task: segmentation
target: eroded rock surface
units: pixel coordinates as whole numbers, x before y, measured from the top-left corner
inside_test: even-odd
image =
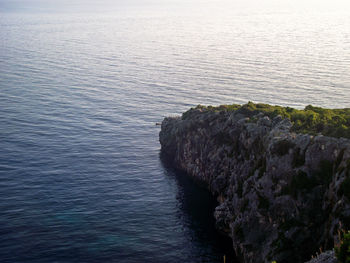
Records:
[[[324,252],[320,254],[316,257],[305,263],[337,263],[337,258],[336,260],[335,254],[333,250],[329,250],[329,251]]]
[[[206,183],[211,192],[216,195],[220,203],[215,212],[217,227],[232,238],[234,251],[245,262],[303,262],[310,259],[321,246],[323,250],[332,248],[339,227],[350,229],[350,140],[327,137],[321,135],[315,136],[304,134],[296,134],[290,131],[292,125],[290,121],[279,116],[271,119],[262,113],[249,118],[242,113],[222,111],[216,112],[200,108],[189,110],[183,117],[164,119],[161,126],[160,139],[163,154],[167,155],[176,167],[186,172],[198,180]]]

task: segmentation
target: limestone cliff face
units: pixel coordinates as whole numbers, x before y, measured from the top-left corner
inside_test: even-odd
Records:
[[[321,247],[325,249],[333,247],[339,226],[350,230],[350,140],[303,134],[290,133],[291,122],[279,116],[271,119],[261,113],[250,118],[236,112],[215,112],[200,108],[191,110],[182,117],[164,119],[161,126],[160,141],[163,153],[171,159],[176,167],[183,170],[195,178],[207,184],[211,192],[217,196],[220,203],[215,212],[217,227],[232,237],[234,249],[243,262],[302,262],[306,261]]]

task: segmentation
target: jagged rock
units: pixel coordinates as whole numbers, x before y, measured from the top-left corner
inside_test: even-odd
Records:
[[[220,202],[214,214],[218,228],[232,238],[234,251],[245,262],[304,262],[321,247],[328,249],[332,248],[339,226],[350,230],[350,140],[332,138],[320,135],[316,136],[291,133],[292,122],[279,116],[272,119],[260,113],[252,117],[240,113],[223,111],[215,112],[200,108],[190,110],[184,118],[165,118],[161,125],[160,140],[163,154],[169,156],[177,168],[181,169],[198,180],[204,182]]]
[[[305,263],[337,263],[337,261],[333,250],[329,250],[329,251],[324,252],[318,255],[318,256],[307,262]]]

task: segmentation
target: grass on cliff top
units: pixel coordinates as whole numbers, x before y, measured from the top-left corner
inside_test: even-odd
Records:
[[[217,112],[224,111],[228,112],[233,111],[240,113],[248,117],[251,117],[261,112],[273,119],[277,115],[290,119],[293,125],[291,130],[298,133],[306,133],[314,135],[318,134],[322,134],[326,136],[335,137],[340,138],[338,137],[350,138],[350,108],[340,109],[328,109],[319,107],[315,107],[311,105],[306,106],[303,110],[296,109],[289,107],[276,106],[267,104],[256,104],[252,102],[248,102],[247,104],[241,105],[236,104],[230,105],[222,105],[217,107],[197,105],[196,109],[201,109],[207,111]],[[184,113],[182,118],[185,119],[190,115],[191,110]]]

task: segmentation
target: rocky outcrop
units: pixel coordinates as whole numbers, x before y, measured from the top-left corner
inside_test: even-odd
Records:
[[[333,250],[329,250],[329,251],[324,252],[320,254],[316,257],[305,263],[337,263],[337,262],[334,251]]]
[[[350,229],[350,139],[334,138],[318,135],[296,134],[290,131],[292,125],[290,121],[279,116],[270,119],[262,113],[249,117],[237,111],[213,111],[203,107],[191,110],[181,117],[164,118],[161,126],[160,139],[163,154],[170,158],[176,167],[186,172],[195,179],[205,183],[213,194],[217,196],[219,204],[215,211],[217,227],[232,238],[234,251],[243,262],[303,262],[310,259],[312,255],[321,248],[325,250],[333,247],[339,227]]]

